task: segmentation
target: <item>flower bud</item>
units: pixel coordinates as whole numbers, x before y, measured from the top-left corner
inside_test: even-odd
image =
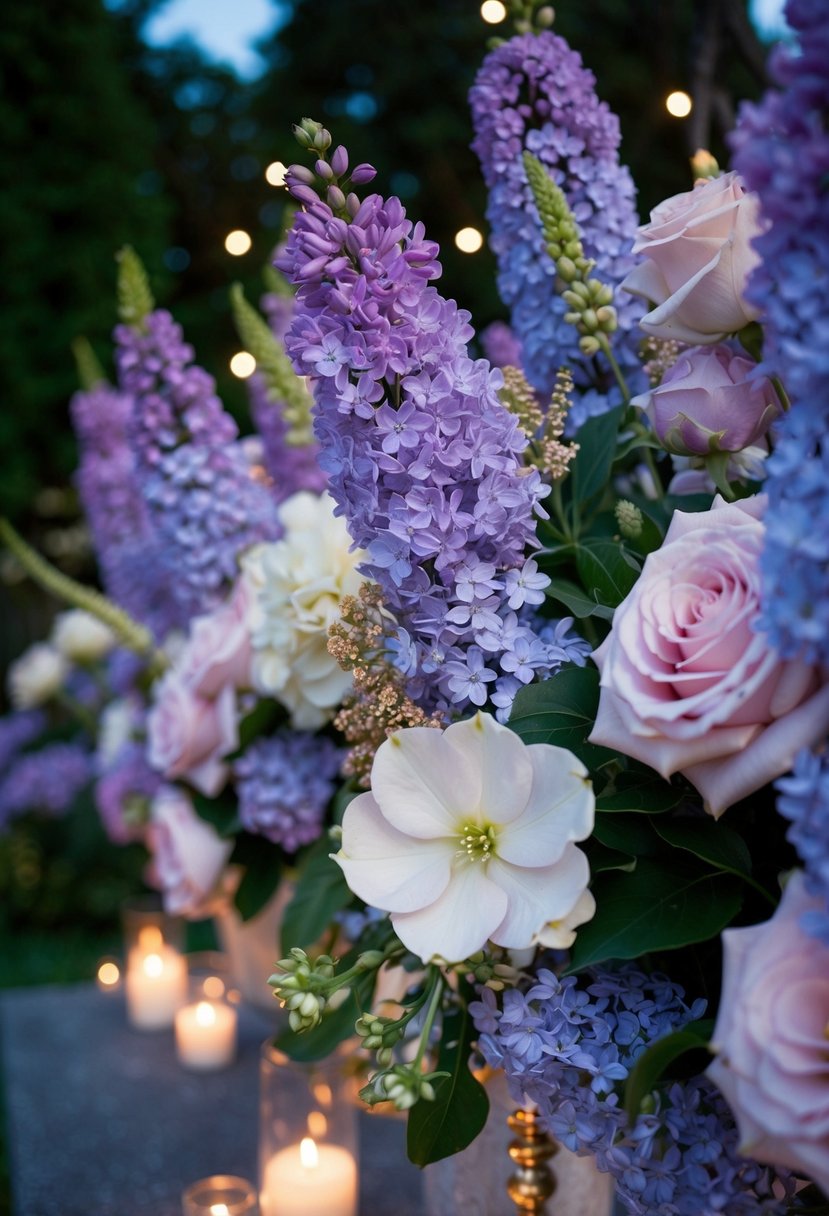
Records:
[[[332,154],[330,160],[330,165],[334,176],[338,178],[343,176],[346,172],[348,167],[348,157],[346,149],[342,145],[338,145]]]
[[[367,163],[361,163],[355,167],[351,174],[351,182],[355,185],[366,184],[374,179],[377,171],[373,166]]]

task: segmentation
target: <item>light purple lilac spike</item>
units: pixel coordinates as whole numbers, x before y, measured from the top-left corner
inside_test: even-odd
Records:
[[[280,532],[275,504],[266,487],[252,479],[245,449],[237,440],[237,427],[216,394],[213,377],[193,363],[193,349],[183,341],[181,329],[166,310],[152,311],[139,326],[119,325],[115,330],[117,366],[121,387],[135,399],[131,438],[139,481],[154,527],[177,574],[173,589],[178,600],[190,615],[210,609],[223,599],[237,575],[237,559],[241,552],[256,542],[277,539]]]
[[[11,711],[0,718],[0,779],[21,751],[36,739],[47,728],[46,716],[39,710]]]
[[[36,751],[24,753],[11,763],[0,784],[0,828],[6,825],[13,819],[29,811],[51,816],[58,816],[69,810],[78,795],[91,779],[93,774],[92,756],[82,746],[70,743],[52,743]]]
[[[98,775],[94,791],[94,800],[104,828],[110,840],[120,845],[142,838],[141,811],[158,791],[162,783],[160,775],[150,767],[147,761],[145,745],[131,741],[123,745],[110,768]]]
[[[328,737],[284,729],[269,737],[257,739],[234,764],[240,819],[245,830],[266,837],[290,853],[319,838],[322,832],[325,812],[334,791],[343,753]]]
[[[504,378],[484,360],[471,360],[466,346],[473,334],[467,314],[430,284],[439,276],[438,249],[406,215],[400,200],[373,194],[336,214],[308,185],[309,171],[295,167],[288,173],[288,187],[302,206],[277,265],[297,287],[295,316],[285,342],[297,372],[311,377],[315,399],[315,430],[331,492],[355,542],[368,555],[362,569],[381,586],[386,604],[408,639],[397,658],[409,679],[409,693],[423,703],[456,709],[487,705],[507,715],[517,682],[503,662],[518,644],[529,653],[520,682],[556,671],[562,658],[509,610],[506,574],[525,569],[525,551],[535,545],[535,517],[548,490],[536,471],[521,464],[526,438],[497,396]]]
[[[134,458],[128,442],[128,429],[132,412],[132,399],[102,381],[91,389],[75,393],[70,403],[70,413],[79,448],[79,464],[75,480],[90,531],[105,592],[136,619],[148,626],[159,640],[184,622],[183,612],[170,591],[174,574],[151,522],[137,479]]]
[[[768,92],[758,105],[744,104],[732,140],[734,164],[749,188],[757,192],[767,229],[754,241],[761,260],[749,279],[745,296],[762,311],[763,353],[758,373],[781,379],[793,405],[775,429],[775,449],[768,463],[764,489],[768,496],[765,548],[761,560],[764,595],[760,626],[783,656],[829,663],[829,316],[825,305],[829,288],[829,132],[825,121],[829,103],[829,0],[789,0],[785,16],[798,38],[797,48],[778,47],[771,60],[771,74],[779,88]]]
[[[590,360],[579,352],[577,330],[563,319],[568,308],[555,288],[555,268],[545,248],[536,206],[523,169],[522,152],[527,149],[541,162],[564,193],[581,231],[585,254],[597,261],[601,278],[615,288],[633,267],[630,251],[638,221],[634,201],[635,189],[628,170],[618,163],[619,120],[596,95],[594,75],[582,66],[581,58],[560,36],[547,31],[516,36],[488,54],[469,94],[475,138],[472,145],[479,158],[489,194],[487,214],[491,232],[490,244],[498,260],[498,287],[504,303],[510,308],[512,329],[522,348],[524,373],[540,394],[551,393],[557,369],[565,363],[573,371],[577,392],[568,425],[577,428],[588,416],[602,413],[622,400],[602,355]],[[627,293],[616,294],[619,330],[614,337],[614,352],[636,392],[646,387],[637,354],[640,307]]]

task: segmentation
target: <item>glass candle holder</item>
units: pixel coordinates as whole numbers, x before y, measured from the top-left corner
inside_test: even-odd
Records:
[[[307,1065],[291,1061],[268,1042],[262,1048],[260,1070],[259,1196],[260,1216],[356,1216],[358,1196],[358,1164],[356,1108],[352,1100],[352,1085],[342,1058],[334,1057]]]
[[[183,1067],[198,1071],[212,1071],[226,1067],[234,1061],[236,1054],[238,1015],[237,1010],[227,999],[228,992],[225,979],[216,972],[222,969],[222,958],[217,955],[198,955],[189,957],[188,1001],[175,1013],[175,1033],[177,1058]]]
[[[182,1196],[182,1216],[252,1216],[256,1211],[256,1195],[253,1187],[245,1178],[229,1175],[215,1175],[196,1182],[186,1189]]]
[[[129,902],[122,907],[126,968],[125,985],[128,1021],[135,1029],[152,1030],[172,1027],[177,1010],[187,1001],[187,964],[181,949],[183,941],[183,923],[165,913],[159,898],[148,895]]]

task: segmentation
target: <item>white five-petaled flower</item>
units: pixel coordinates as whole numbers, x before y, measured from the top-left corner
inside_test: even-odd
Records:
[[[548,923],[564,921],[574,912],[590,881],[587,858],[574,844],[592,831],[595,801],[585,767],[570,751],[546,744],[525,745],[517,735],[481,712],[440,732],[429,728],[399,730],[381,745],[373,762],[371,791],[355,798],[345,811],[341,851],[335,856],[352,891],[367,903],[390,912],[394,929],[405,946],[425,962],[437,956],[453,962],[464,960],[491,942],[514,950],[529,947]]]

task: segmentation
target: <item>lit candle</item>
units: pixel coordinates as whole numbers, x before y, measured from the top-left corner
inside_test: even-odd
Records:
[[[357,1170],[355,1158],[343,1147],[331,1144],[317,1145],[313,1139],[306,1137],[299,1144],[277,1151],[265,1165],[260,1203],[262,1216],[355,1216],[357,1201]]]
[[[185,1003],[187,994],[187,968],[185,959],[178,951],[167,945],[161,944],[149,953],[142,953],[141,948],[130,950],[126,980],[127,1013],[130,1024],[137,1029],[157,1029],[169,1027],[173,1024],[177,1010]]]
[[[244,1178],[227,1175],[215,1175],[195,1183],[188,1187],[182,1196],[182,1216],[253,1216],[257,1207],[255,1190]]]
[[[179,1009],[175,1017],[175,1029],[177,1056],[181,1064],[191,1069],[207,1071],[224,1067],[231,1063],[235,1056],[237,1027],[237,1011],[227,1004],[204,1000]]]

